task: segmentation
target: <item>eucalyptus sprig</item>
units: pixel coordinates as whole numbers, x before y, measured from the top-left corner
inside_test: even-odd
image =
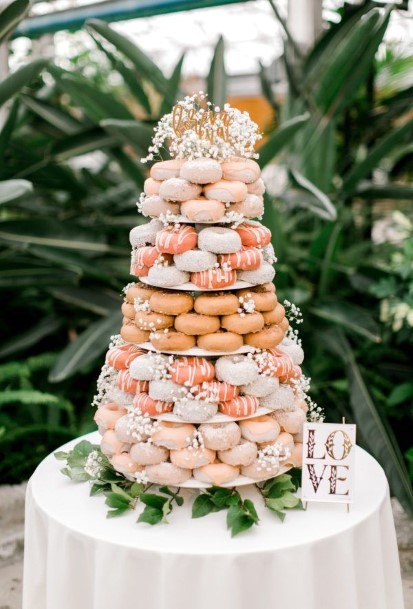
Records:
[[[297,468],[290,471],[291,473],[281,475],[256,485],[257,488],[263,497],[265,506],[278,516],[279,520],[284,521],[286,514],[285,509],[303,509],[301,500],[294,493],[299,489],[301,477],[300,470]]]
[[[166,486],[163,486],[158,489],[164,495],[160,495],[155,493],[142,493],[139,498],[142,503],[146,506],[138,518],[138,522],[144,522],[153,525],[162,522],[167,523],[167,515],[172,511],[174,502],[179,506],[183,505],[184,501],[183,497],[179,494],[179,489],[175,492]]]
[[[235,536],[240,533],[250,528],[255,524],[258,524],[259,519],[254,505],[252,501],[248,499],[242,500],[240,495],[235,488],[229,488],[212,487],[201,492],[195,500],[192,506],[192,518],[197,518],[205,516],[210,513],[227,509],[227,526],[231,532],[231,536]]]

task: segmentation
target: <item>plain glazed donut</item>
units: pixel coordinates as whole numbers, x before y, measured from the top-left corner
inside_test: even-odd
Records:
[[[205,271],[191,273],[190,279],[193,284],[202,289],[218,289],[231,286],[237,281],[237,275],[236,271],[230,270],[226,270],[222,268],[213,268]]]
[[[220,319],[218,316],[204,315],[192,312],[179,315],[175,318],[174,326],[177,331],[190,335],[202,335],[218,331],[220,327]]]
[[[215,293],[203,294],[196,297],[194,304],[194,310],[198,313],[206,315],[229,315],[237,312],[240,305],[237,297],[230,292],[221,292],[219,293]]]
[[[238,180],[247,184],[254,183],[260,178],[261,172],[260,168],[257,162],[251,159],[239,157],[222,163],[222,175],[224,180]]]
[[[198,336],[197,341],[197,346],[208,351],[229,352],[237,351],[243,344],[243,340],[241,336],[232,332],[222,331],[213,332],[215,333]]]
[[[240,386],[245,384],[254,382],[258,377],[258,366],[253,360],[253,359],[244,355],[230,355],[220,357],[215,363],[215,374],[217,379],[237,386]]]
[[[196,345],[196,341],[194,337],[172,330],[165,331],[161,331],[153,333],[150,336],[151,343],[157,350],[164,351],[185,351],[191,349]]]
[[[150,311],[137,311],[135,317],[135,324],[140,330],[144,330],[151,331],[168,328],[172,327],[175,319],[174,316],[157,313]]]
[[[166,378],[168,371],[169,359],[166,355],[151,353],[145,353],[138,362],[138,358],[132,362],[129,368],[129,372],[132,378],[143,381],[150,381],[162,378]]]
[[[179,270],[174,266],[162,266],[158,265],[150,268],[147,275],[149,283],[152,285],[163,288],[169,288],[184,284],[188,282],[190,278],[190,274]]]
[[[195,248],[198,240],[198,236],[195,230],[192,226],[184,225],[170,225],[157,233],[156,238],[156,246],[159,251],[165,253],[176,254],[184,252]]]
[[[269,229],[258,222],[251,222],[244,222],[234,229],[237,232],[241,239],[242,245],[248,247],[262,247],[271,242],[271,232]]]
[[[184,159],[172,159],[168,160],[155,163],[151,168],[150,173],[150,177],[158,181],[162,181],[167,180],[171,178],[179,176],[181,167],[185,161]]]
[[[180,450],[190,445],[197,429],[191,423],[181,423],[161,421],[157,429],[151,435],[152,442],[157,446],[161,446],[170,450]]]
[[[121,337],[127,342],[138,343],[146,343],[149,339],[149,332],[137,328],[133,322],[131,323],[124,323],[121,328],[120,333]]]
[[[133,405],[140,410],[142,414],[146,413],[151,416],[173,411],[173,403],[166,402],[162,402],[158,400],[151,399],[147,393],[141,393],[136,395],[133,401]]]
[[[181,202],[196,198],[200,193],[202,189],[201,186],[192,183],[182,178],[171,178],[162,182],[160,186],[159,193],[160,197],[168,200]]]
[[[163,447],[157,446],[149,442],[139,442],[134,444],[133,444],[130,450],[130,456],[133,462],[139,465],[152,465],[167,461],[169,455],[169,451]]]
[[[212,227],[208,227],[201,229],[198,235],[198,247],[203,250],[217,254],[234,253],[242,249],[242,244],[240,236],[235,230],[228,228],[217,226]]]
[[[269,395],[265,396],[260,399],[260,405],[265,408],[268,408],[275,411],[281,410],[286,411],[290,411],[294,410],[295,396],[293,389],[289,385],[281,384],[277,390]]]
[[[238,279],[250,283],[254,285],[262,284],[273,281],[275,275],[275,271],[274,267],[270,264],[264,261],[257,269],[248,271],[239,271]]]
[[[245,395],[256,396],[254,397],[261,398],[267,396],[278,389],[279,385],[279,381],[278,378],[270,376],[264,374],[260,374],[257,380],[249,384],[243,385],[240,388],[241,393]]]
[[[112,402],[99,407],[96,411],[94,416],[94,420],[98,427],[99,432],[102,436],[106,430],[115,428],[115,425],[118,420],[125,415],[126,411],[125,409],[119,408],[118,404]]]
[[[283,430],[291,434],[296,434],[301,432],[304,424],[306,421],[306,416],[304,412],[299,408],[291,411],[278,411],[273,415]]]
[[[279,324],[281,323],[285,316],[285,311],[284,306],[278,303],[272,310],[263,312],[264,321],[266,325]]]
[[[274,462],[270,463],[263,463],[258,457],[253,463],[247,466],[241,467],[241,471],[242,475],[246,476],[255,480],[263,480],[274,477],[278,474],[280,468],[278,459],[274,459]]]
[[[248,219],[257,217],[259,218],[263,215],[264,211],[264,202],[262,197],[257,196],[253,194],[247,194],[246,199],[238,203],[231,205],[230,211],[234,212],[243,216]]]
[[[247,301],[252,300],[254,303],[254,309],[260,312],[264,312],[273,310],[277,304],[277,298],[274,292],[270,291],[263,285],[253,287],[241,289],[236,292],[238,298],[242,298]]]
[[[243,335],[252,332],[256,332],[260,330],[264,327],[264,319],[262,314],[258,312],[254,312],[250,313],[236,313],[231,315],[223,316],[221,319],[221,323],[222,327],[231,332]]]
[[[169,214],[176,215],[180,214],[180,207],[179,203],[174,202],[165,200],[157,194],[151,196],[143,198],[139,205],[139,210],[144,216],[148,216],[154,218],[158,218]]]
[[[184,391],[181,385],[176,384],[172,381],[168,379],[163,380],[153,380],[149,382],[149,386],[148,393],[150,398],[154,400],[158,400],[164,402],[173,402],[177,399],[181,397]]]
[[[143,470],[143,467],[138,465],[132,461],[129,452],[122,452],[122,453],[114,455],[110,458],[110,462],[114,469],[126,477],[131,476],[137,472]]]
[[[290,463],[295,467],[301,467],[302,465],[303,456],[302,454],[303,450],[302,443],[299,443],[295,444],[291,451],[290,457],[286,460]]]
[[[219,162],[210,158],[199,158],[186,161],[182,166],[180,172],[180,177],[185,179],[193,183],[202,184],[207,184],[219,181],[222,177],[222,168]]]
[[[178,467],[172,463],[168,462],[164,462],[157,465],[146,466],[146,474],[150,482],[157,484],[164,485],[178,486],[191,478],[191,470]]]
[[[134,304],[137,299],[140,302],[144,302],[150,299],[153,293],[154,294],[156,290],[142,283],[136,283],[129,285],[125,293],[125,300],[129,303]]]
[[[135,394],[148,391],[149,386],[147,381],[141,381],[133,378],[130,374],[129,370],[120,370],[116,379],[116,384],[119,389],[127,393]]]
[[[244,439],[241,439],[240,443],[233,448],[225,451],[219,451],[218,456],[221,461],[226,464],[238,467],[243,466],[247,466],[254,462],[257,456],[257,445]]]
[[[103,435],[101,440],[100,447],[103,454],[109,457],[115,454],[118,454],[125,451],[129,449],[129,444],[119,441],[113,429],[108,429]]]
[[[233,480],[239,476],[239,468],[219,462],[215,462],[193,470],[193,477],[199,481],[216,486],[231,482]]]
[[[215,372],[213,363],[202,357],[179,357],[173,362],[170,367],[171,380],[176,383],[190,387],[210,381],[214,379]]]
[[[123,302],[121,307],[121,311],[123,315],[126,319],[131,320],[133,321],[135,317],[135,310],[134,305],[131,304],[126,302]]]
[[[216,199],[225,203],[235,203],[243,200],[247,194],[247,187],[243,182],[237,181],[231,181],[221,180],[214,183],[208,184],[204,187],[204,195],[209,199]]]
[[[159,194],[159,190],[161,183],[161,181],[155,180],[150,177],[145,180],[144,185],[144,191],[147,196],[157,195]]]
[[[225,423],[214,424],[202,423],[198,429],[203,439],[205,447],[215,451],[228,450],[239,444],[241,437],[241,431],[239,425],[232,421]]]
[[[149,304],[151,311],[167,315],[172,315],[174,316],[186,313],[193,309],[194,301],[193,297],[189,293],[181,292],[173,292],[157,291],[149,298]]]
[[[268,349],[277,346],[281,342],[284,337],[284,332],[277,326],[269,326],[258,332],[247,334],[244,337],[244,344],[260,349]]]
[[[170,455],[170,459],[173,464],[179,467],[192,470],[192,469],[202,467],[215,461],[216,457],[216,452],[203,447],[195,448],[190,447],[171,451]]]
[[[121,370],[129,368],[130,364],[137,358],[146,353],[134,345],[122,345],[120,346],[115,346],[108,350],[105,360],[107,364],[117,370]]]
[[[188,272],[199,272],[214,268],[217,263],[217,256],[213,253],[198,249],[194,249],[180,254],[176,254],[174,257],[174,262],[177,268],[180,270]]]
[[[251,416],[256,412],[259,407],[259,401],[257,397],[251,396],[238,396],[229,401],[219,403],[219,410],[221,413],[234,418]]]
[[[181,214],[189,220],[202,223],[217,222],[224,216],[226,209],[224,203],[221,202],[214,199],[208,199],[201,197],[197,199],[191,199],[182,203],[181,206]]]
[[[280,323],[279,326],[284,332],[284,333],[287,332],[287,331],[289,327],[289,322],[287,318],[285,316]]]
[[[218,404],[204,400],[203,400],[185,398],[175,403],[173,413],[185,421],[193,423],[202,423],[213,417],[218,412]]]
[[[131,229],[129,234],[129,238],[131,246],[135,248],[147,245],[155,245],[156,233],[164,227],[161,222],[157,220],[151,220],[149,223],[141,224]]]
[[[238,423],[240,428],[242,437],[252,442],[259,443],[274,441],[280,435],[280,426],[275,419],[268,415],[264,415],[250,419],[242,420]]]
[[[291,451],[294,447],[294,438],[292,434],[285,432],[281,432],[276,440],[277,444],[281,444],[284,448],[288,449]]]
[[[200,385],[191,388],[191,393],[203,399],[208,399],[219,402],[220,401],[229,401],[239,395],[239,388],[233,385],[224,382],[216,381],[210,381],[208,382],[204,382]]]
[[[225,265],[230,268],[236,270],[255,270],[263,263],[263,257],[261,251],[257,248],[244,248],[234,253],[228,254],[222,254],[218,256],[218,261],[221,266]]]
[[[260,196],[264,195],[265,191],[265,186],[264,182],[261,177],[256,180],[257,181],[247,184],[247,187],[248,193]]]

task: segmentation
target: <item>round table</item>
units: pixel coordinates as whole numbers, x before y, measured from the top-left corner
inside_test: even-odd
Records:
[[[170,524],[151,525],[136,523],[140,507],[118,518],[107,519],[103,496],[89,497],[88,483],[74,483],[60,473],[61,464],[51,454],[38,466],[29,483],[27,493],[23,609],[207,609],[275,609],[404,609],[397,547],[386,478],[379,464],[361,448],[356,449],[355,501],[348,514],[344,505],[309,504],[307,511],[289,511],[283,524],[264,505],[254,486],[241,489],[241,494],[253,499],[260,516],[260,524],[232,539],[226,527],[225,512],[218,512],[199,519],[190,519],[190,508],[196,491],[181,491],[185,499],[184,507],[174,509],[169,518]],[[98,434],[89,434],[85,439],[98,442]],[[77,441],[64,445],[63,450],[69,450]]]

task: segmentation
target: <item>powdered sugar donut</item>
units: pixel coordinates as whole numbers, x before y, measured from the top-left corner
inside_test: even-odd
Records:
[[[103,454],[109,457],[122,452],[129,450],[129,444],[119,441],[113,429],[108,429],[103,435],[101,440],[100,447]]]
[[[204,271],[192,273],[190,277],[192,283],[202,289],[218,289],[231,286],[237,281],[237,273],[232,270],[225,270],[221,268],[213,268]]]
[[[142,224],[135,227],[131,229],[129,236],[131,246],[135,248],[147,245],[154,245],[155,243],[156,235],[163,227],[162,223],[157,220],[152,220],[148,223]]]
[[[106,430],[110,429],[114,429],[117,421],[127,413],[125,409],[119,407],[117,403],[112,402],[101,406],[97,409],[94,416],[94,420],[98,427],[98,431],[102,436]]]
[[[196,343],[195,337],[173,330],[166,329],[166,330],[151,333],[150,338],[152,344],[158,351],[185,351],[194,347]]]
[[[128,407],[132,404],[135,396],[134,394],[127,393],[123,391],[116,387],[112,386],[107,392],[106,396],[109,401],[116,402],[119,406],[119,408]]]
[[[152,285],[164,288],[168,288],[184,284],[188,282],[190,278],[190,274],[180,270],[175,266],[164,266],[158,265],[150,268],[147,275],[149,283]]]
[[[240,443],[233,448],[225,451],[219,451],[218,454],[219,459],[224,463],[238,467],[243,466],[247,466],[254,462],[257,456],[257,445],[254,443],[244,439],[241,439]]]
[[[275,263],[277,260],[275,253],[274,248],[271,243],[266,244],[262,249],[263,256],[265,261],[269,262],[271,264]]]
[[[166,200],[157,194],[153,194],[155,195],[148,196],[144,198],[139,205],[139,209],[143,215],[155,218],[168,214],[177,215],[180,213],[180,207],[179,203],[175,203],[171,201]]]
[[[141,393],[136,395],[133,401],[134,406],[140,410],[142,414],[157,415],[168,412],[171,412],[173,408],[173,403],[165,402],[151,399],[147,393]]]
[[[236,467],[228,465],[224,463],[217,462],[197,468],[193,469],[193,477],[198,480],[205,483],[217,486],[230,482],[239,476],[239,469]]]
[[[208,293],[197,296],[194,303],[194,310],[198,313],[208,315],[229,315],[237,312],[240,305],[237,296],[229,292],[221,292],[219,293]]]
[[[145,354],[145,352],[133,345],[123,345],[119,346],[113,347],[109,349],[106,355],[106,363],[117,370],[127,369],[135,359]]]
[[[133,474],[139,471],[143,471],[143,467],[133,462],[128,452],[122,452],[122,453],[114,455],[110,458],[110,462],[114,469],[129,479],[133,479]]]
[[[239,425],[232,421],[226,423],[212,424],[204,423],[200,425],[199,430],[203,439],[205,447],[214,450],[228,450],[239,444],[241,437],[241,431]]]
[[[208,420],[216,414],[218,410],[218,404],[204,400],[185,398],[184,399],[177,401],[174,406],[173,413],[183,420],[193,423],[202,423]]]
[[[239,225],[235,230],[239,235],[241,239],[243,245],[249,247],[262,247],[270,243],[271,239],[271,231],[260,223],[258,222],[248,221],[250,222],[245,222]]]
[[[179,467],[192,470],[192,469],[202,467],[215,461],[216,456],[216,452],[205,448],[206,447],[199,447],[195,449],[192,447],[184,448],[180,450],[173,450],[170,455],[170,459],[173,464]]]
[[[260,177],[261,171],[257,161],[240,157],[223,162],[221,166],[223,178],[226,180],[238,180],[245,183],[255,183]]]
[[[116,385],[120,390],[130,394],[135,394],[148,391],[149,386],[147,381],[141,381],[133,378],[130,374],[129,370],[121,370],[118,374],[116,381]]]
[[[254,382],[258,377],[258,365],[250,358],[243,355],[230,355],[220,357],[215,363],[215,373],[218,380],[223,381],[238,386]]]
[[[197,222],[204,222],[206,223],[219,221],[225,215],[225,206],[222,202],[212,199],[211,200],[201,197],[199,198],[186,201],[181,204],[181,214],[189,220]]]
[[[304,358],[304,352],[302,348],[297,343],[292,340],[288,338],[284,338],[278,347],[280,351],[288,355],[291,359],[294,364],[299,365],[303,364]]]
[[[268,263],[264,261],[257,270],[243,271],[239,271],[238,275],[238,279],[251,283],[255,285],[271,282],[275,276],[275,270],[273,266]]]
[[[236,313],[231,315],[223,316],[221,319],[221,326],[227,330],[241,335],[259,331],[264,327],[264,319],[262,314],[258,312],[253,312],[251,313]]]
[[[202,272],[214,268],[217,263],[217,257],[214,253],[198,249],[193,249],[180,254],[175,254],[174,261],[177,268],[182,271],[191,272]]]
[[[248,194],[243,201],[236,203],[232,205],[230,211],[243,215],[246,218],[250,218],[261,217],[264,212],[264,202],[262,197],[257,196],[253,194]]]
[[[176,383],[190,387],[201,384],[204,382],[211,381],[214,377],[215,372],[213,363],[202,357],[179,357],[173,362],[170,367],[171,380]]]
[[[147,196],[150,196],[159,194],[159,190],[161,183],[161,181],[155,180],[150,177],[145,180],[144,185],[144,191]]]
[[[306,421],[306,416],[304,412],[299,408],[291,411],[277,410],[273,415],[283,430],[291,434],[296,434],[301,432],[303,425]]]
[[[239,251],[242,247],[241,239],[239,235],[235,230],[223,227],[206,227],[201,230],[198,235],[198,247],[202,250],[212,252],[216,254],[233,253]]]
[[[257,248],[244,248],[234,253],[226,254],[220,254],[218,257],[218,261],[222,267],[224,264],[228,267],[235,270],[256,270],[263,262],[263,257],[261,251]]]
[[[201,315],[197,313],[192,312],[175,316],[175,322],[174,326],[176,330],[189,335],[200,335],[217,332],[220,327],[220,318],[216,316],[205,315]]]
[[[249,416],[255,413],[259,406],[259,401],[257,397],[251,396],[245,396],[236,397],[229,401],[219,403],[219,411],[223,414],[233,417],[244,417]]]
[[[237,351],[243,344],[243,340],[241,335],[231,332],[219,330],[209,334],[201,335],[197,337],[197,346],[208,351],[216,351],[225,353]]]
[[[183,393],[183,389],[181,385],[179,385],[168,379],[164,380],[154,380],[149,382],[149,388],[148,393],[150,397],[154,400],[159,400],[165,402],[173,402],[177,399],[181,397]]]
[[[267,415],[264,415],[251,419],[242,420],[238,422],[241,432],[242,437],[252,442],[259,443],[273,441],[280,435],[280,426],[275,419]]]
[[[167,180],[174,177],[178,177],[180,173],[180,170],[185,161],[184,159],[172,159],[168,160],[155,163],[151,168],[150,175],[154,180],[161,181]]]
[[[248,193],[245,183],[238,181],[231,181],[221,180],[211,184],[207,184],[204,188],[204,195],[210,199],[216,199],[225,203],[235,203],[243,200]]]
[[[289,385],[281,384],[277,390],[267,396],[260,398],[260,405],[265,408],[269,408],[272,410],[277,410],[290,411],[294,410],[295,395],[293,390]]]
[[[254,396],[258,398],[261,398],[269,395],[278,389],[279,385],[279,381],[278,378],[262,374],[260,374],[256,381],[249,384],[243,385],[240,388],[241,393],[245,395]]]
[[[168,328],[172,327],[175,319],[174,316],[157,313],[149,311],[138,311],[135,316],[135,324],[139,329],[144,330],[151,331]]]
[[[191,393],[202,399],[207,399],[218,402],[231,400],[239,395],[239,388],[228,383],[217,381],[209,381],[193,387],[191,389]]]
[[[219,162],[210,158],[200,158],[187,161],[182,165],[179,176],[191,182],[199,184],[207,184],[219,181],[222,176],[222,169]]]
[[[267,326],[261,331],[244,335],[244,344],[254,347],[258,349],[269,349],[276,346],[280,343],[284,336],[284,331],[277,326]]]
[[[164,291],[157,291],[149,298],[149,304],[151,311],[168,315],[179,315],[191,311],[193,308],[194,300],[192,295],[186,292]]]
[[[128,322],[126,323],[124,322],[121,328],[120,332],[121,338],[127,342],[136,343],[140,344],[148,341],[149,337],[149,332],[141,329],[137,328],[134,322]]]
[[[167,200],[183,202],[197,197],[201,191],[201,186],[192,183],[182,178],[171,178],[162,182],[159,191],[159,196]]]
[[[253,463],[247,466],[241,467],[241,471],[242,475],[246,476],[255,480],[263,480],[274,477],[278,474],[280,468],[278,459],[274,459],[273,463],[265,462],[265,463],[258,457]]]
[[[188,250],[194,249],[196,247],[198,236],[194,228],[187,225],[170,225],[157,233],[155,242],[157,248],[160,252],[174,254],[182,253]]]
[[[260,196],[264,195],[265,191],[265,186],[264,182],[261,177],[257,179],[257,180],[251,183],[247,184],[247,187],[248,193]]]
[[[166,378],[168,374],[169,359],[166,355],[151,353],[147,353],[142,355],[140,360],[136,359],[130,364],[129,371],[132,378],[143,381],[152,381],[158,379]]]
[[[191,423],[181,423],[161,421],[157,429],[152,433],[151,438],[154,445],[164,447],[171,450],[179,450],[190,445],[192,442],[196,429]]]
[[[133,462],[139,465],[154,465],[166,461],[169,457],[169,451],[165,448],[153,445],[153,443],[145,442],[140,442],[133,444],[130,450],[130,456]]]
[[[164,462],[157,465],[146,466],[146,473],[149,481],[156,484],[178,486],[191,478],[191,470],[178,467],[172,463],[168,462]]]

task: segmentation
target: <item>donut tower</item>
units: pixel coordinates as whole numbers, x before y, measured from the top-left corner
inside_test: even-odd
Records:
[[[95,419],[102,437],[101,449],[116,470],[129,479],[184,487],[237,486],[271,478],[301,463],[302,428],[308,408],[308,382],[302,374],[303,351],[278,299],[273,281],[275,257],[269,229],[256,220],[263,215],[265,189],[254,147],[261,134],[249,115],[225,104],[223,111],[213,106],[202,93],[181,100],[158,124],[146,161],[153,161],[167,141],[170,159],[153,163],[138,204],[139,213],[152,219],[131,229],[131,273],[136,279],[124,288],[123,321],[119,336],[113,338],[98,383]]]

